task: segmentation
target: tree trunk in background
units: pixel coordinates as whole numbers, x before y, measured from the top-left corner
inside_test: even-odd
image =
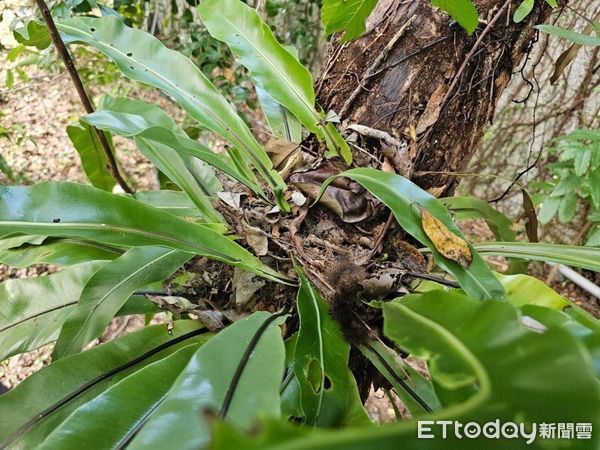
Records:
[[[546,20],[552,11],[544,2],[537,2],[533,11],[521,24],[515,24],[511,18],[520,1],[475,0],[481,23],[471,37],[443,12],[431,6],[430,0],[381,0],[367,23],[367,32],[357,41],[344,44],[334,44],[317,84],[318,103],[327,111],[332,109],[339,114],[343,125],[359,131],[361,146],[373,154],[379,151],[386,156],[397,172],[409,177],[436,196],[452,194],[457,183],[456,177],[432,172],[459,172],[464,170],[481,141],[487,125],[493,118],[496,104],[511,75],[517,71],[534,41],[536,31],[533,26]],[[360,152],[355,152],[358,165],[371,165]],[[389,136],[382,135],[377,130],[386,132]]]

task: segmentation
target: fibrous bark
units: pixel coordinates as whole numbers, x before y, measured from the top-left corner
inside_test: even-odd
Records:
[[[341,116],[342,124],[357,132],[369,152],[385,155],[397,171],[410,178],[436,195],[450,195],[456,186],[455,176],[434,172],[462,172],[481,141],[486,127],[493,119],[496,104],[506,85],[530,49],[536,33],[533,25],[545,21],[552,11],[544,2],[538,2],[530,15],[521,23],[515,24],[511,18],[520,1],[475,0],[480,19],[478,29],[470,36],[445,13],[431,6],[430,0],[381,0],[367,22],[367,33],[355,42],[333,45],[327,62],[318,82],[318,101],[325,110],[334,110]],[[381,139],[373,136],[378,132],[386,133],[391,139]],[[357,153],[357,160],[361,162],[361,154]]]

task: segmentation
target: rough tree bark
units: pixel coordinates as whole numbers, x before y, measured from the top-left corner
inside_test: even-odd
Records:
[[[552,11],[540,1],[527,20],[520,24],[511,22],[514,9],[521,1],[475,0],[482,22],[473,35],[469,36],[443,13],[431,6],[430,0],[381,0],[369,20],[367,33],[355,42],[333,45],[317,86],[319,103],[324,109],[337,111],[341,119],[340,127],[353,145],[354,165],[382,168],[408,176],[435,195],[450,194],[454,188],[454,178],[446,174],[427,172],[463,170],[479,144],[502,91],[534,41],[534,24],[546,20]],[[256,199],[249,202],[242,216],[237,210],[224,211],[237,234],[245,237],[250,248],[263,228],[269,241],[266,262],[293,277],[294,270],[289,255],[293,254],[312,282],[330,302],[332,314],[340,323],[349,342],[360,341],[381,326],[381,317],[376,309],[366,307],[363,300],[393,298],[407,291],[413,278],[428,278],[427,263],[411,239],[395,226],[389,211],[356,184],[339,178],[329,192],[336,214],[323,206],[310,207],[311,201],[295,205],[291,214],[269,217],[271,207]],[[325,178],[346,169],[341,161],[321,159],[322,148],[309,138],[302,148],[307,151],[305,165],[287,177],[289,186],[314,196]],[[244,308],[275,310],[294,301],[296,288],[261,282],[250,294],[260,288],[258,303]],[[350,363],[364,399],[376,374],[361,355],[353,352]],[[237,286],[247,287],[247,281],[229,283],[231,272],[220,272],[220,280],[238,295]],[[223,309],[231,308],[231,297],[224,296]],[[294,319],[287,326],[290,333],[295,330]]]
[[[384,168],[408,177],[436,196],[451,195],[456,187],[456,177],[441,172],[463,172],[482,139],[485,129],[493,118],[497,101],[512,75],[516,72],[536,39],[534,25],[547,20],[552,10],[540,1],[525,21],[516,25],[511,18],[520,1],[475,0],[481,23],[471,37],[444,13],[431,6],[430,0],[381,0],[368,21],[366,34],[355,42],[343,44],[334,42],[317,83],[318,102],[326,111],[333,110],[339,115],[341,128],[353,144],[354,165]],[[387,210],[350,183],[340,189],[342,207],[353,208],[343,222],[323,208],[302,208],[288,224],[289,235],[281,234],[312,281],[331,302],[333,314],[341,324],[348,339],[356,341],[381,325],[381,319],[362,303],[363,298],[391,298],[405,291],[412,277],[427,278],[427,263],[399,228],[395,227]],[[317,185],[327,176],[342,169],[342,165],[316,159],[311,171],[290,176],[291,185],[302,188],[307,181]],[[353,353],[351,365],[364,399],[376,374],[359,354]],[[374,258],[378,252],[388,258]]]
[[[338,112],[347,125],[356,124],[389,133],[400,145],[390,146],[390,142],[366,140],[369,152],[382,148],[398,172],[408,176],[435,195],[450,195],[456,186],[455,177],[430,172],[440,171],[459,172],[465,168],[480,143],[487,125],[493,119],[496,104],[512,74],[516,71],[535,40],[535,24],[545,22],[552,10],[543,2],[537,2],[534,11],[520,25],[512,22],[512,14],[521,1],[475,0],[481,23],[471,37],[444,13],[432,6],[429,0],[381,0],[368,20],[366,34],[355,42],[332,46],[328,60],[318,82],[318,99],[324,109]]]

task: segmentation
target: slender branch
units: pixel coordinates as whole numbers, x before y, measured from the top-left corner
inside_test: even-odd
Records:
[[[44,0],[35,0],[35,1],[43,16],[45,22],[49,29],[52,41],[66,68],[74,84],[81,101],[87,113],[90,114],[95,111],[94,107],[87,93],[71,57],[63,41],[60,36],[53,19],[50,11]],[[96,128],[92,127],[97,136],[103,150],[106,155],[108,163],[107,168],[115,180],[123,190],[128,193],[133,193],[133,191],[127,184],[121,175],[105,134]]]

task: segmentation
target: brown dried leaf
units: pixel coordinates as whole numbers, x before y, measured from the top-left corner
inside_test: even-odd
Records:
[[[234,271],[233,282],[233,286],[235,290],[235,302],[239,307],[243,307],[249,304],[255,293],[265,285],[265,282],[260,278],[257,277],[252,273],[235,267]]]
[[[273,163],[273,167],[277,170],[284,179],[288,176],[290,172],[302,164],[302,155],[299,145],[284,139],[272,138],[266,143],[265,147],[268,155]]]
[[[550,84],[555,84],[558,80],[564,71],[567,66],[572,62],[577,55],[582,46],[578,44],[573,44],[565,51],[558,57],[555,63],[554,71],[550,79]]]
[[[416,130],[417,134],[421,134],[438,120],[441,110],[443,100],[447,90],[447,86],[444,84],[440,84],[432,94],[427,104],[423,113],[419,119]]]
[[[371,215],[372,211],[372,207],[366,196],[366,191],[357,183],[342,177],[340,177],[332,182],[325,191],[319,202],[338,215],[344,222],[353,223],[363,220]],[[320,190],[322,183],[330,176],[341,172],[338,168],[328,162],[316,169],[303,172],[295,172],[290,178],[290,183],[296,186],[311,198],[316,198]]]
[[[539,242],[538,233],[538,220],[533,202],[527,191],[524,189],[522,189],[523,203],[525,214],[525,225],[526,233],[530,242]]]
[[[452,232],[438,219],[425,209],[420,207],[422,226],[425,233],[432,242],[436,249],[445,257],[459,264],[464,268],[468,267],[472,261],[472,255],[469,247],[466,241]]]
[[[554,71],[550,79],[550,83],[552,84],[556,83],[561,75],[565,69],[573,60],[582,46],[578,44],[573,44],[556,59]],[[582,32],[584,34],[589,35],[593,32],[593,27],[588,23]],[[600,21],[600,14],[599,12],[593,20],[595,22]]]
[[[447,187],[447,184],[443,184],[445,185],[434,187],[430,187],[432,188],[427,189],[427,192],[437,198],[438,198],[443,194]]]
[[[245,239],[248,245],[254,252],[258,256],[263,256],[267,254],[268,250],[268,241],[266,233],[258,227],[254,227],[243,221],[242,224],[244,229]]]

